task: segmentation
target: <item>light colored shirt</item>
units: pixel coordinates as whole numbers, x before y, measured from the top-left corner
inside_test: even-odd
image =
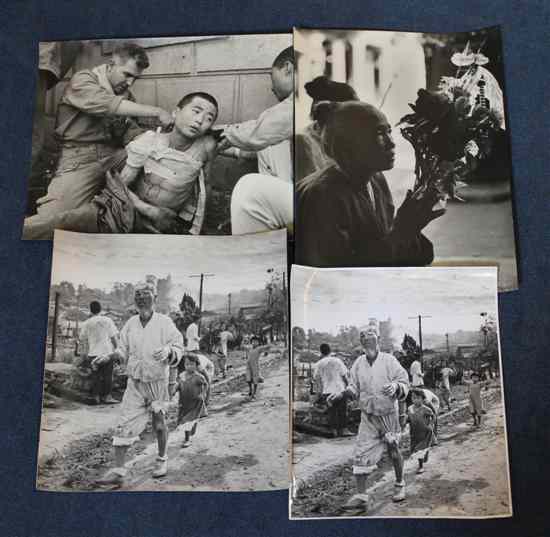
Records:
[[[138,314],[131,317],[120,332],[120,350],[124,357],[128,359],[127,372],[129,377],[146,382],[168,379],[169,373],[169,365],[167,360],[160,362],[153,357],[153,353],[164,346],[169,346],[172,353],[176,355],[176,362],[180,360],[184,350],[183,337],[172,321],[168,316],[153,311],[151,319],[143,327]]]
[[[80,328],[79,338],[88,342],[88,356],[104,356],[112,353],[114,349],[111,339],[117,336],[118,331],[114,323],[110,318],[100,314],[92,316],[83,323]]]
[[[240,149],[251,151],[260,151],[270,146],[273,146],[287,140],[291,140],[293,133],[293,93],[289,97],[262,112],[257,119],[227,126],[224,131],[224,135],[231,145]],[[290,152],[290,142],[288,146]]]
[[[409,387],[409,380],[407,372],[393,355],[380,351],[371,366],[365,354],[358,357],[354,363],[350,371],[350,383],[349,387],[352,392],[359,400],[361,409],[367,413],[377,412],[377,407],[385,397],[382,392],[384,386],[394,382],[398,384],[400,392],[400,398],[405,398],[408,393]],[[398,407],[397,398],[395,398],[392,403],[396,412],[398,412]]]
[[[198,325],[195,323],[191,323],[186,330],[187,347],[187,351],[192,351],[199,350],[199,342],[200,340],[198,330]]]
[[[412,386],[421,386],[424,384],[421,365],[419,361],[415,359],[410,367],[410,372],[412,380],[411,382]]]
[[[330,355],[322,358],[317,362],[314,377],[314,382],[320,394],[338,394],[345,390],[347,385],[348,370],[342,360],[335,356]]]
[[[109,143],[113,141],[112,133],[106,128],[105,117],[114,116],[121,102],[129,98],[129,94],[119,95],[115,94],[106,76],[106,65],[104,64],[90,70],[83,70],[74,74],[64,91],[58,106],[55,133],[57,138],[65,142]]]
[[[442,381],[443,387],[449,390],[450,388],[450,384],[449,377],[454,375],[454,371],[450,368],[446,367],[441,370]]]

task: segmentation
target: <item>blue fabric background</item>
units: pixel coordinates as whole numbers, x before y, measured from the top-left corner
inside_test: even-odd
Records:
[[[0,213],[3,224],[0,246],[0,535],[8,537],[45,536],[212,536],[340,536],[360,533],[371,536],[519,536],[534,537],[550,535],[549,501],[550,383],[550,168],[548,164],[549,127],[547,120],[550,79],[550,3],[544,0],[518,1],[395,0],[317,1],[310,0],[198,1],[174,0],[6,0],[0,7],[1,108]],[[382,520],[288,522],[286,493],[172,493],[60,494],[35,492],[34,487],[51,253],[51,243],[23,243],[19,239],[25,204],[26,178],[30,159],[32,114],[37,57],[36,40],[43,40],[285,31],[295,26],[378,28],[436,32],[470,30],[497,24],[502,24],[506,69],[506,86],[512,142],[517,231],[520,242],[521,290],[500,296],[500,316],[515,517],[511,519],[488,521]]]

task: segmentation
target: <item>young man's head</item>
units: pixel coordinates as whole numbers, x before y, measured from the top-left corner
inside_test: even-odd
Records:
[[[188,372],[192,372],[196,371],[199,365],[199,359],[197,355],[193,354],[188,354],[185,358],[185,370]]]
[[[421,390],[412,390],[411,392],[411,396],[412,402],[415,407],[420,407],[425,402],[426,398],[425,393]]]
[[[281,52],[275,59],[273,63],[271,73],[272,91],[280,102],[288,97],[294,90],[294,69],[295,63],[293,47],[288,47]]]
[[[476,383],[480,381],[480,375],[476,373],[473,373],[470,378],[473,383]]]
[[[326,343],[322,343],[320,346],[320,351],[322,356],[327,356],[331,353],[331,349],[329,345]]]
[[[203,92],[194,92],[184,96],[179,102],[173,113],[175,122],[174,126],[182,135],[189,139],[195,139],[207,133],[217,119],[219,107],[215,98],[210,94]]]
[[[112,57],[107,67],[107,77],[112,87],[115,94],[119,95],[124,94],[135,81],[149,65],[149,59],[144,49],[137,45],[130,43],[124,43],[116,48],[113,52]]]
[[[97,301],[92,301],[90,304],[90,312],[94,315],[99,314],[101,311],[101,304]]]
[[[135,287],[134,301],[140,315],[145,314],[152,313],[155,302],[156,296],[156,291],[155,287],[152,283],[148,282],[139,282]]]
[[[259,346],[260,345],[260,341],[258,337],[254,336],[253,336],[250,341],[251,345],[255,348]]]

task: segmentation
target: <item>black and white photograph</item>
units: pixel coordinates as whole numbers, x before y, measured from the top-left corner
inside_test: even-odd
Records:
[[[43,396],[36,487],[43,491],[250,491],[287,489],[289,476],[289,360],[287,334],[286,231],[282,230],[242,237],[194,237],[134,235],[84,234],[55,230],[45,358]]]
[[[294,59],[291,34],[228,35],[46,42],[38,43],[38,63],[27,208],[23,224],[22,239],[52,239],[54,229],[92,233],[130,233],[234,235],[292,227],[293,215],[293,172],[291,150],[293,131]]]
[[[319,269],[293,265],[291,276],[292,374],[292,476],[289,512],[291,519],[362,517],[389,518],[496,518],[512,516],[512,510],[502,369],[499,340],[496,267],[436,267]]]
[[[499,266],[499,291],[517,290],[518,280],[512,198],[512,175],[509,128],[506,119],[504,63],[500,27],[493,27],[471,32],[440,34],[389,31],[294,29],[296,63],[295,116],[296,222],[295,227],[296,263],[319,267],[345,267],[458,265]]]

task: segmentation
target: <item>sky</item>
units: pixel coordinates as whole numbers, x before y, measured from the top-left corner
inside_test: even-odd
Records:
[[[486,312],[497,317],[497,269],[493,267],[445,267],[346,269],[315,269],[293,265],[291,275],[291,311],[292,325],[314,330],[337,333],[339,325],[354,325],[359,327],[367,324],[370,316],[381,320],[392,319],[393,324],[403,327],[408,333],[416,334],[418,329],[418,314],[423,315],[422,328],[425,333],[442,334],[459,330],[478,330],[483,320],[479,313]]]
[[[60,231],[55,232],[51,282],[57,284],[64,280],[72,282],[75,286],[83,282],[87,287],[110,290],[115,281],[134,283],[143,280],[147,273],[163,278],[170,274],[174,284],[189,287],[199,286],[199,278],[191,280],[190,276],[202,273],[215,274],[205,280],[205,293],[223,293],[234,292],[244,289],[262,289],[269,278],[268,269],[274,268],[281,273],[286,270],[286,230],[244,236],[208,236],[130,235],[105,235],[83,234]]]

